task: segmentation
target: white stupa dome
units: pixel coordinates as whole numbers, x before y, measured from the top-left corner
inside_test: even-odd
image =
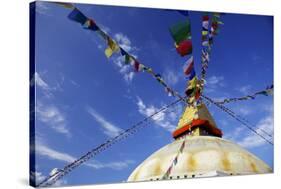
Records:
[[[247,174],[268,173],[272,172],[271,168],[258,158],[249,152],[237,145],[227,140],[218,137],[210,136],[188,136],[188,137],[176,140],[173,142],[163,147],[154,153],[139,165],[131,174],[128,179],[129,182],[134,181],[161,180],[167,170],[178,152],[183,140],[185,140],[185,147],[178,157],[178,162],[173,168],[169,177],[169,179],[176,179],[194,177],[200,177],[224,175],[238,175]]]

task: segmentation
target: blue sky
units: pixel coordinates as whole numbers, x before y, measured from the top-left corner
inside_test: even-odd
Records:
[[[36,173],[38,181],[48,174],[54,168],[60,168],[99,144],[135,123],[164,105],[176,100],[166,94],[163,87],[149,75],[145,73],[136,73],[129,67],[121,66],[122,60],[117,54],[108,60],[104,55],[105,43],[95,32],[85,30],[78,24],[66,18],[71,10],[46,2],[37,2],[36,19],[36,123]],[[217,99],[240,96],[263,89],[273,83],[273,18],[269,16],[263,16],[232,14],[227,14],[222,17],[223,24],[219,34],[215,39],[211,54],[211,60],[207,74],[207,85],[204,92],[207,96]],[[155,72],[160,73],[170,86],[183,94],[187,79],[185,78],[182,70],[186,58],[182,58],[176,53],[168,27],[186,18],[177,12],[157,9],[132,8],[76,4],[79,9],[87,16],[94,19],[98,25],[117,41],[126,50],[137,57],[143,64],[153,68]],[[121,182],[126,180],[135,167],[156,150],[173,141],[171,131],[175,128],[183,107],[179,105],[173,111],[160,114],[152,124],[142,130],[132,137],[118,143],[74,171],[57,184],[59,185],[70,185]],[[269,166],[273,167],[273,147],[265,142],[227,115],[211,105],[209,108],[217,124],[223,131],[224,137],[239,144],[266,162]],[[245,117],[259,128],[273,132],[273,97],[258,96],[256,100],[226,105],[238,114]],[[190,11],[196,71],[200,74],[201,28],[201,13]]]

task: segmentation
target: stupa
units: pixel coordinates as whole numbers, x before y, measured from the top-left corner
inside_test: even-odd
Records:
[[[268,173],[272,172],[271,168],[261,160],[254,155],[233,142],[223,139],[221,130],[217,126],[206,106],[203,103],[196,106],[187,106],[179,121],[175,131],[172,133],[174,141],[155,152],[135,168],[135,169],[128,178],[128,182],[141,181],[147,181],[169,179],[175,179],[201,177],[206,177],[228,175],[242,175],[249,174]],[[173,161],[179,150],[183,142],[185,140],[185,146],[179,155],[176,164],[171,171],[167,179],[163,177]]]

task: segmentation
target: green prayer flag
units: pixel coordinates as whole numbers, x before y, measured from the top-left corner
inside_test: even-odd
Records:
[[[126,54],[125,57],[125,64],[129,64],[130,62],[130,55]]]
[[[178,44],[183,41],[187,39],[191,38],[191,34],[190,23],[188,20],[184,20],[186,21],[180,22],[169,28],[169,30],[172,36],[176,43],[177,44]]]

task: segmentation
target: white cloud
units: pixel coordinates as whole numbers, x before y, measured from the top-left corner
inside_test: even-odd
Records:
[[[224,77],[222,76],[212,76],[207,79],[207,84],[212,85],[219,85],[219,87],[224,80]]]
[[[262,146],[263,145],[268,143],[258,135],[253,133],[254,132],[249,132],[249,134],[237,143],[246,148],[250,148]],[[270,116],[268,116],[259,121],[258,125],[257,123],[256,131],[260,134],[262,135],[270,141],[270,137],[269,137],[262,132],[265,131],[271,135],[273,135],[273,118],[271,114]]]
[[[114,37],[116,41],[119,45],[121,47],[126,51],[129,52],[133,52],[131,51],[136,50],[136,47],[133,47],[131,43],[131,42],[127,36],[121,33],[118,33],[114,35]]]
[[[74,161],[75,161],[76,158],[66,153],[60,152],[51,148],[46,145],[45,145],[42,143],[38,142],[35,147],[35,150],[36,154],[41,155],[39,156],[44,156],[50,159],[54,160],[58,160],[63,162],[70,163]]]
[[[226,86],[225,85],[225,81],[223,76],[212,76],[206,79],[205,89],[204,89],[206,93],[211,93],[217,90],[217,88],[222,87]]]
[[[42,172],[37,172],[38,171],[34,172],[31,172],[31,178],[34,182],[35,180],[36,185],[43,181],[46,177]],[[67,184],[67,181],[64,179],[60,179],[62,180],[58,180],[55,184],[51,185],[57,187],[59,186],[62,186]]]
[[[52,89],[47,83],[40,75],[39,73],[35,72],[33,78],[31,82],[31,85],[34,85],[35,83],[35,86],[41,89],[42,89],[42,91],[47,98],[53,97],[53,95],[51,91],[52,91]]]
[[[48,16],[51,14],[48,12],[49,8],[47,5],[47,2],[37,1],[36,3],[36,7],[35,9],[36,13],[37,13]]]
[[[63,113],[54,105],[46,104],[38,100],[37,99],[36,108],[36,118],[40,121],[51,127],[53,130],[59,133],[64,134],[69,137],[71,136],[71,135],[66,125],[66,119]]]
[[[124,80],[128,83],[130,83],[133,79],[135,75],[135,74],[131,65],[125,65],[124,62],[125,60],[123,56],[122,55],[118,55],[117,57],[113,59],[113,63],[119,68],[119,72],[123,75]],[[137,49],[136,47],[132,46],[130,39],[125,35],[121,33],[118,33],[114,35],[114,38],[118,45],[121,47],[130,54],[136,58],[138,58],[137,57],[136,53]]]
[[[168,70],[164,72],[163,77],[168,84],[171,85],[176,85],[174,84],[178,83],[179,79],[179,74],[177,74],[174,72],[170,70]]]
[[[35,75],[35,82],[36,86],[37,86],[43,89],[44,90],[50,90],[50,89],[49,85],[45,82],[37,72],[36,71],[34,77]]]
[[[176,127],[176,122],[178,119],[181,112],[181,110],[179,107],[175,107],[177,108],[177,111],[168,113],[163,111],[159,113],[152,117],[152,119],[155,123],[157,125],[170,132],[172,132]],[[160,109],[152,105],[145,105],[143,101],[140,97],[137,97],[138,102],[137,103],[139,113],[147,117],[151,115]]]
[[[63,91],[63,90],[62,86],[65,80],[64,74],[60,73],[60,80],[56,82],[55,81],[55,86],[50,86],[42,77],[38,72],[35,72],[32,80],[31,81],[31,86],[35,84],[35,86],[39,88],[43,93],[45,96],[45,97],[49,98],[54,97],[53,92],[58,91]],[[70,82],[73,84],[71,81]]]
[[[43,180],[47,177],[42,174],[44,173],[39,172],[35,171],[37,172],[32,172],[31,170],[30,174],[31,180],[37,184],[38,184],[43,181]]]
[[[122,131],[122,129],[121,129],[108,121],[94,110],[93,108],[89,107],[86,108],[86,109],[89,114],[103,127],[103,130],[104,134],[105,134],[110,137],[114,137],[121,133]]]
[[[252,110],[249,108],[245,106],[241,106],[241,107],[236,108],[237,112],[242,115],[245,116],[246,116],[252,113]]]
[[[39,140],[36,144],[36,148],[35,150],[36,154],[41,156],[46,157],[52,160],[56,160],[67,163],[71,163],[77,159],[77,158],[67,153],[58,151],[51,148],[45,144],[40,141]],[[86,163],[83,164],[86,166],[95,169],[99,169],[106,168],[118,170],[124,169],[128,167],[131,164],[136,163],[132,160],[126,160],[126,159],[122,161],[116,161],[105,163],[100,162],[95,160],[91,160]],[[51,173],[54,169],[52,169]]]
[[[244,86],[243,86],[237,89],[238,91],[245,95],[249,94],[249,93],[252,88],[252,86],[248,85]]]

